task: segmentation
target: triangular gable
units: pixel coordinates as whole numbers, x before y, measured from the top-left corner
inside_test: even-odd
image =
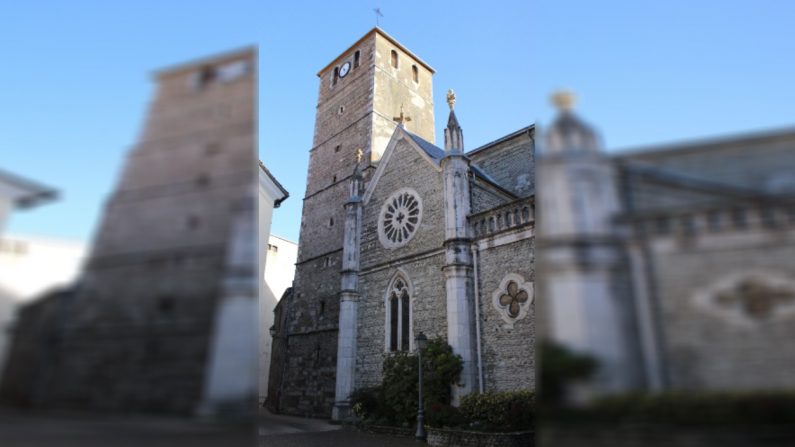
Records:
[[[413,147],[418,153],[424,159],[438,172],[443,171],[438,161],[429,155],[408,132],[399,125],[393,133],[375,172],[365,191],[363,198],[363,202],[367,205],[373,192],[391,159],[397,145],[402,140],[408,141],[410,147]]]

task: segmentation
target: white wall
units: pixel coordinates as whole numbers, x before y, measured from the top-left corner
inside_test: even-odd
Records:
[[[272,341],[269,330],[273,323],[273,310],[286,289],[292,285],[295,269],[295,263],[297,259],[298,247],[297,243],[275,236],[271,235],[266,244],[262,244],[262,249],[266,250],[266,267],[263,274],[264,284],[260,291],[260,361],[259,365],[260,389],[260,403],[267,397]]]
[[[270,365],[271,339],[269,329],[273,323],[273,311],[278,300],[283,292],[292,282],[295,261],[297,257],[297,244],[270,235],[271,225],[275,201],[285,199],[284,191],[275,184],[272,179],[264,170],[260,168],[259,176],[258,212],[259,306],[258,340],[259,344],[258,378],[259,382],[259,401],[261,405],[267,395],[268,378]],[[276,251],[268,249],[269,245],[278,247]]]
[[[70,284],[78,275],[88,252],[88,246],[84,242],[32,236],[8,235],[0,238],[0,285],[15,296],[19,301],[27,301],[52,288]]]
[[[9,337],[8,329],[13,322],[16,311],[20,304],[31,300],[52,289],[69,285],[76,280],[87,255],[89,247],[82,242],[40,237],[10,235],[0,238],[0,375],[3,371]]]

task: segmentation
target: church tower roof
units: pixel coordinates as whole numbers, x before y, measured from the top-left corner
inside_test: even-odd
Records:
[[[328,64],[318,71],[317,76],[319,77],[331,67],[335,65],[349,53],[353,49],[368,39],[374,34],[378,34],[404,52],[433,74],[435,73],[435,70],[428,64],[386,32],[381,27],[375,27],[368,32],[354,43]]]

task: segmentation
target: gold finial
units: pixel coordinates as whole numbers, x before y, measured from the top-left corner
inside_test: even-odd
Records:
[[[393,120],[397,122],[400,125],[404,124],[403,123],[411,121],[411,117],[404,115],[403,103],[402,105],[401,103],[400,111],[400,115],[397,117],[393,117]]]
[[[357,163],[360,163],[362,160],[364,153],[362,149],[360,148],[358,148],[356,153]]]
[[[572,92],[568,90],[558,90],[551,96],[551,100],[554,105],[562,112],[569,111],[573,108],[576,101],[576,95]]]
[[[451,110],[453,110],[455,102],[456,102],[456,97],[455,92],[451,89],[449,89],[447,93],[447,102]]]

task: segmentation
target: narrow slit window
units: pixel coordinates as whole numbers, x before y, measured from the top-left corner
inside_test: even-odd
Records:
[[[354,62],[353,67],[355,68],[359,67],[360,61],[360,51],[357,50],[354,55]]]
[[[394,50],[392,50],[391,53],[391,63],[392,67],[397,68],[398,68],[398,53]]]
[[[417,83],[419,82],[419,75],[418,68],[416,65],[412,65],[412,77],[414,82]]]
[[[401,351],[409,351],[409,300],[408,293],[404,291],[404,293],[401,298]]]
[[[335,67],[333,75],[332,86],[336,84],[338,80],[339,76],[339,67]]]
[[[397,297],[393,296],[390,300],[390,337],[389,350],[392,352],[397,351],[398,345],[398,301]]]

